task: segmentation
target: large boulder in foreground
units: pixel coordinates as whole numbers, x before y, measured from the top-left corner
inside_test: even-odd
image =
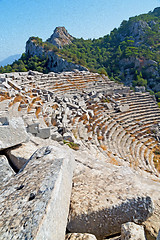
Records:
[[[8,119],[7,117],[0,117],[0,151],[6,149],[22,143],[28,140],[28,135],[25,128],[23,120],[20,117]]]
[[[23,169],[18,174],[11,178],[9,182],[5,182],[2,187],[0,193],[0,203],[2,214],[0,214],[0,239],[8,240],[9,239],[29,239],[40,240],[44,239],[51,240],[55,239],[60,240],[65,239],[65,234],[70,198],[72,182],[72,176],[74,165],[74,161],[73,154],[67,149],[60,146],[57,147],[53,145],[53,146],[44,147],[34,153]]]
[[[160,208],[157,203],[160,203],[160,183],[153,181],[141,176],[135,171],[128,167],[114,165],[107,162],[107,159],[101,159],[98,155],[94,157],[94,149],[90,149],[92,155],[87,151],[77,151],[75,157],[77,164],[73,179],[73,185],[71,197],[70,211],[67,229],[71,232],[91,233],[99,239],[115,234],[121,233],[121,225],[126,222],[134,222],[139,224],[143,224],[148,227],[146,230],[155,236],[158,232],[160,225],[159,218],[160,220]],[[152,218],[150,225],[147,225],[147,221]]]

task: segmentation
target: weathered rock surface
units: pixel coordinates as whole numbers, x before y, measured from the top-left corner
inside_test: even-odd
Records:
[[[132,222],[130,222],[122,224],[121,229],[121,240],[146,240],[144,232],[144,230],[143,226],[138,225]]]
[[[51,43],[56,46],[56,47],[61,48],[65,45],[71,44],[73,39],[73,38],[68,32],[65,28],[66,27],[56,27],[56,29],[55,29],[53,34],[51,36],[47,41]]]
[[[38,239],[36,240],[45,239],[49,240],[52,239],[61,240],[65,238],[65,234],[69,204],[72,181],[72,175],[74,164],[74,159],[70,151],[59,146],[49,146],[46,148],[40,149],[33,155],[28,163],[22,171],[10,179],[10,182],[6,181],[1,188],[0,195],[0,203],[1,207],[0,214],[0,239]]]
[[[157,237],[157,240],[160,240],[160,229]]]
[[[9,164],[7,159],[6,157],[2,155],[1,157],[0,155],[0,189],[4,181],[6,181],[10,179],[10,177],[11,177],[15,174],[13,170]]]
[[[68,235],[67,233],[65,240],[96,240],[96,237],[94,235],[85,233],[84,234],[78,233],[69,233]]]
[[[45,55],[47,58],[48,56],[48,64],[47,66],[50,71],[57,72],[67,71],[71,71],[75,69],[82,71],[87,71],[87,68],[84,67],[80,65],[75,64],[71,62],[68,62],[64,59],[55,54],[55,52],[51,51],[46,52],[43,47],[37,45],[33,42],[31,38],[30,37],[26,44],[26,53],[32,55],[32,56],[36,55],[41,58],[41,57]]]
[[[136,223],[140,223],[144,222],[144,225],[147,226],[146,221],[159,207],[155,204],[155,209],[154,211],[153,204],[151,197],[155,203],[158,203],[160,199],[160,193],[159,189],[160,183],[149,180],[146,178],[139,175],[128,167],[116,166],[108,163],[103,159],[98,158],[93,158],[94,151],[91,148],[92,156],[84,151],[74,154],[76,154],[77,167],[74,174],[69,219],[67,228],[71,232],[87,232],[95,235],[99,239],[112,234],[120,233],[121,224],[131,221]],[[157,232],[160,226],[160,224],[156,219],[152,221],[152,228]],[[151,231],[151,229],[148,224],[148,231]],[[158,217],[160,217],[160,212],[158,211]]]
[[[2,150],[22,143],[26,141],[27,141],[28,137],[24,124],[23,120],[20,118],[11,118],[13,119],[8,119],[8,121],[3,124],[3,122],[0,126],[0,150]]]
[[[5,155],[7,158],[11,166],[14,170],[16,172],[18,172],[23,166],[27,161],[28,159],[26,158],[27,154],[27,153],[23,151],[23,153],[22,154],[20,153],[21,149],[22,148],[24,148],[20,145],[19,145],[15,148],[6,149],[5,152],[4,150]],[[23,155],[23,157],[21,156],[20,155]]]

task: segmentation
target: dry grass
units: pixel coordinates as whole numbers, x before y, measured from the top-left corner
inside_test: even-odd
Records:
[[[32,103],[34,104],[36,102],[41,100],[41,99],[38,95],[37,97],[33,98]]]
[[[55,119],[51,119],[51,123],[54,127],[55,126],[57,125],[57,121]]]
[[[106,145],[102,145],[104,144],[100,145],[100,146],[104,151],[108,149],[107,148]]]
[[[43,110],[42,109],[41,107],[36,107],[36,111],[35,114],[37,118],[39,117],[39,113]]]
[[[19,95],[15,97],[13,101],[13,105],[14,104],[17,102],[21,102],[22,101],[22,97],[23,96]]]
[[[97,139],[99,140],[103,140],[105,138],[102,136],[98,136]]]
[[[74,128],[73,130],[72,128],[72,132],[75,138],[77,139],[78,137],[78,128]]]
[[[56,104],[55,103],[52,107],[52,109],[56,110],[57,108],[58,110],[58,105]]]
[[[19,103],[18,110],[19,111],[21,111],[23,109],[19,106],[21,105]]]
[[[84,113],[81,117],[82,120],[87,120],[87,115],[85,114]]]
[[[27,113],[29,113],[33,108],[33,104],[29,104],[29,105],[27,109]]]

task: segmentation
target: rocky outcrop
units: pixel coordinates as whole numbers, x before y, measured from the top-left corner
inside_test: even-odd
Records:
[[[26,54],[30,55],[31,56],[35,56],[35,55],[41,58],[44,57],[44,56],[48,58],[47,67],[49,71],[58,72],[67,71],[71,71],[75,69],[82,71],[86,71],[88,70],[84,67],[80,65],[75,64],[71,62],[69,62],[58,55],[53,51],[46,51],[43,46],[36,44],[36,42],[31,38],[30,37],[26,44]],[[67,31],[63,31],[63,28],[57,28],[54,32],[54,33],[48,41],[51,42],[55,43],[53,44],[59,47],[63,45],[68,44],[71,42],[72,37],[69,35],[68,35]]]
[[[145,74],[145,79],[149,80],[148,81],[148,88],[153,90],[154,91],[160,91],[160,87],[157,81],[157,80],[160,76],[159,71],[159,66],[157,61],[145,59],[144,57],[140,58],[134,57],[130,57],[128,58],[124,58],[119,62],[120,72],[121,77],[122,75],[126,77],[125,78],[123,82],[126,84],[124,85],[132,85],[132,81],[135,80],[135,74],[133,73],[133,69],[137,69],[140,71],[144,70],[143,71],[144,76]]]
[[[16,145],[20,144],[23,142],[27,141],[28,137],[22,118],[14,118],[10,119],[2,117],[1,119],[0,117],[0,150],[3,150],[7,148],[12,147]]]
[[[37,151],[30,159],[30,160],[23,170],[15,176],[11,177],[9,182],[3,182],[0,193],[0,203],[3,214],[0,215],[0,239],[33,239],[37,240],[44,239],[50,240],[52,239],[61,240],[65,238],[65,234],[67,219],[72,181],[72,174],[74,166],[74,160],[73,156],[68,150],[52,145],[53,146],[44,147]]]
[[[136,47],[137,46],[141,43],[146,31],[150,29],[150,28],[149,24],[145,21],[141,20],[137,21],[133,21],[133,23],[131,23],[126,34],[122,33],[119,37],[120,37],[121,41],[123,41],[127,35],[132,36],[133,39],[134,37],[135,43]]]
[[[66,27],[56,27],[56,30],[55,28],[54,32],[47,41],[59,48],[63,48],[64,45],[67,45],[72,43],[73,38],[68,32],[65,28]]]

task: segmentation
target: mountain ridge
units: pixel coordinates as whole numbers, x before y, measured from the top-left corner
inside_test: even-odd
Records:
[[[158,7],[146,14],[142,14],[138,16],[132,17],[127,21],[123,20],[118,29],[114,28],[111,33],[100,38],[99,39],[87,40],[75,38],[70,35],[64,27],[57,27],[51,37],[44,42],[39,37],[32,37],[27,41],[26,48],[26,56],[21,59],[25,63],[25,67],[28,71],[30,66],[31,70],[45,71],[43,72],[54,71],[54,67],[61,62],[67,61],[66,62],[65,70],[67,70],[67,64],[75,68],[80,65],[83,66],[91,71],[106,74],[110,77],[111,80],[115,80],[121,82],[130,87],[141,86],[145,86],[149,91],[160,92],[160,40],[160,8]],[[29,50],[28,44],[34,45],[34,51]],[[32,58],[32,62],[35,61],[35,64],[28,64],[28,59]],[[44,54],[46,57],[45,64],[40,64],[41,60],[44,61]],[[55,68],[59,70],[63,71],[63,68]],[[54,57],[50,58],[51,52]],[[40,58],[36,59],[36,54]],[[43,54],[39,55],[40,50]],[[58,61],[54,59],[63,59]],[[11,68],[14,69],[14,63]],[[73,69],[69,67],[68,70]]]
[[[4,66],[8,64],[12,64],[15,60],[18,60],[21,56],[21,54],[14,54],[16,55],[12,55],[0,61],[0,66]]]

